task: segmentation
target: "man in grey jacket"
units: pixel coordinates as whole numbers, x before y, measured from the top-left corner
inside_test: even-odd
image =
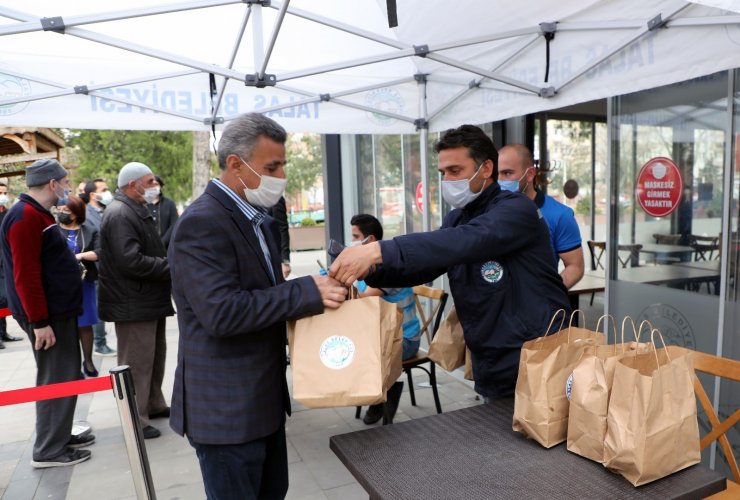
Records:
[[[161,388],[163,379],[166,353],[165,329],[166,317],[174,314],[171,299],[171,279],[165,249],[153,219],[145,206],[156,195],[155,178],[150,168],[142,163],[133,162],[124,166],[119,173],[118,182],[119,190],[104,213],[100,231],[102,255],[100,259],[98,304],[100,319],[114,323],[118,340],[118,363],[130,365],[134,382],[140,421],[145,439],[154,438],[160,436],[160,431],[149,424],[150,419],[170,416]]]

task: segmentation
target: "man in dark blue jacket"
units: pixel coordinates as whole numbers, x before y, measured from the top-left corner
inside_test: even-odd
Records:
[[[425,233],[415,233],[344,250],[331,267],[330,275],[347,284],[363,278],[373,287],[409,286],[429,282],[446,272],[467,345],[471,350],[476,391],[489,400],[512,395],[515,387],[521,346],[525,341],[543,335],[553,314],[559,309],[570,310],[567,292],[555,267],[547,226],[533,203],[526,196],[501,190],[497,182],[497,151],[489,137],[477,126],[464,125],[447,131],[435,146],[439,159],[443,198],[456,209],[448,214],[439,230]]]

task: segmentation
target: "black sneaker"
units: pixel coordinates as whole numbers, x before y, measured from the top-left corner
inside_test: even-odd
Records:
[[[91,457],[91,452],[88,450],[74,449],[69,449],[60,455],[52,459],[46,460],[31,460],[31,466],[38,469],[42,468],[61,467],[74,465],[87,460]]]
[[[369,406],[363,418],[363,422],[368,425],[376,424],[383,416],[383,403],[382,403]]]
[[[92,434],[87,434],[83,436],[76,435],[72,435],[69,442],[67,443],[67,447],[74,449],[83,448],[92,445],[95,441],[95,436]]]
[[[160,437],[161,433],[158,429],[150,425],[148,425],[142,429],[144,439],[150,439]]]

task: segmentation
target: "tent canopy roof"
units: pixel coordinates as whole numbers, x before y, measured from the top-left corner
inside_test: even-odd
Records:
[[[124,11],[96,12],[101,3],[90,0],[63,2],[28,0],[20,10],[0,6],[0,121],[9,126],[183,130],[207,130],[247,111],[267,112],[291,131],[334,133],[409,133],[423,126],[437,131],[464,123],[481,123],[659,86],[740,66],[740,15],[735,1],[707,0],[708,6],[682,0],[562,1],[500,2],[417,0],[398,2],[398,27],[390,28],[385,0],[268,1],[208,0],[172,1],[155,5],[141,0],[129,0]]]

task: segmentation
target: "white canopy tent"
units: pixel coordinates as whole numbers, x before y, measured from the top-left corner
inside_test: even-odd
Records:
[[[421,133],[422,166],[426,166],[427,133],[467,123],[482,123],[664,85],[740,66],[740,2],[729,0],[590,1],[580,0],[513,2],[496,1],[384,0],[206,0],[172,1],[152,6],[142,0],[129,0],[125,10],[98,13],[101,2],[86,0],[71,2],[28,0],[20,10],[0,5],[0,99],[0,122],[7,126],[174,130],[209,130],[244,112],[259,111],[273,117],[290,131],[335,133]],[[398,27],[388,28],[396,11],[387,5],[397,3]],[[426,168],[422,168],[422,182],[427,185]]]
[[[398,28],[389,28],[386,0],[297,0],[281,2],[265,0],[196,0],[149,5],[142,0],[127,1],[128,10],[96,13],[102,2],[30,0],[20,10],[0,5],[0,79],[0,118],[6,126],[182,130],[209,129],[212,120],[219,124],[240,113],[256,110],[273,115],[290,131],[329,133],[410,133],[427,124],[430,130],[442,130],[465,122],[480,123],[667,84],[740,66],[740,14],[683,0],[522,2],[398,0]],[[739,11],[738,3],[725,0],[701,0]],[[547,39],[552,37],[547,78]]]

